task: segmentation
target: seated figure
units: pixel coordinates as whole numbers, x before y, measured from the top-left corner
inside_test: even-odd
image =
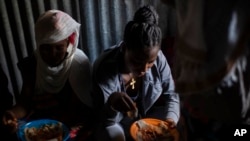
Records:
[[[11,132],[15,132],[18,126],[17,120],[22,119],[31,120],[36,119],[47,118],[57,120],[62,122],[69,127],[73,126],[80,123],[85,127],[89,127],[89,121],[93,119],[92,114],[92,101],[90,96],[91,82],[91,65],[88,58],[83,51],[77,48],[79,38],[80,24],[76,22],[73,18],[64,12],[57,10],[48,10],[39,17],[35,25],[35,30],[36,48],[33,55],[25,58],[18,63],[18,66],[21,72],[23,79],[23,84],[21,93],[17,100],[17,104],[10,109],[6,111],[3,117],[3,123],[9,128]]]

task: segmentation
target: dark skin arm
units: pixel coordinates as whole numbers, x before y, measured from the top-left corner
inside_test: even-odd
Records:
[[[30,101],[32,97],[33,85],[35,83],[33,83],[31,78],[27,76],[28,77],[23,77],[23,83],[22,90],[20,96],[16,98],[16,105],[14,105],[11,109],[7,110],[3,116],[2,121],[4,126],[5,125],[10,132],[15,132],[17,128],[18,125],[17,120],[25,117],[31,112],[31,108],[29,108],[33,106],[27,105],[31,103],[31,101]]]

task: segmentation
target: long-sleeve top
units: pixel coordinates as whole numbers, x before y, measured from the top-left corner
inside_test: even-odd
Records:
[[[152,68],[150,68],[142,78],[142,90],[140,91],[141,99],[141,107],[142,115],[147,115],[147,113],[154,105],[159,98],[163,98],[165,109],[164,113],[166,118],[172,118],[177,124],[180,114],[180,108],[179,97],[177,93],[175,93],[175,88],[173,79],[171,73],[171,71],[166,59],[161,50],[160,50]],[[93,83],[94,81],[93,87],[94,101],[97,109],[99,109],[105,116],[104,120],[113,121],[118,121],[122,118],[122,114],[118,112],[111,110],[107,103],[108,97],[114,92],[124,92],[124,87],[120,80],[119,65],[121,64],[122,58],[121,48],[117,45],[105,51],[101,55],[94,63],[93,70]]]

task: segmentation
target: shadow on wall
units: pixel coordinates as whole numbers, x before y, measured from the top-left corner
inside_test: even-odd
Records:
[[[13,97],[11,93],[9,92],[8,85],[9,83],[6,75],[1,66],[0,64],[1,69],[0,67],[0,116],[1,118],[4,111],[5,113],[5,110],[12,107],[13,103]]]

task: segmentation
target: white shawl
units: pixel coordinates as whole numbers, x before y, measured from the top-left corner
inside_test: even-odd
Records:
[[[69,77],[74,76],[69,73],[72,71],[72,60],[76,60],[74,58],[77,49],[79,36],[80,24],[75,21],[72,17],[65,13],[61,11],[57,10],[49,10],[39,17],[35,26],[35,31],[37,48],[35,51],[37,61],[36,78],[36,85],[35,89],[36,94],[41,94],[44,92],[52,93],[57,93],[61,91]],[[51,67],[46,64],[42,59],[40,55],[39,48],[41,44],[54,43],[65,39],[69,37],[73,33],[75,33],[75,38],[74,45],[70,43],[67,50],[68,54],[64,61],[60,65],[55,67]],[[71,85],[74,91],[83,102],[89,106],[91,105],[91,100],[89,94],[89,86],[84,87],[85,89],[81,89],[77,87],[82,87],[82,83],[74,82],[74,86]],[[82,77],[82,75],[90,75],[90,71],[86,74],[80,74],[80,69],[78,73],[73,75],[79,75],[74,78],[79,77],[79,78],[73,80],[80,80],[80,82],[84,81],[88,81],[89,77]],[[90,70],[89,62],[87,56],[83,53],[82,57],[87,63],[85,70]],[[87,78],[87,80],[82,80],[80,78]],[[78,63],[78,65],[82,65],[82,63]],[[73,72],[76,73],[78,71]]]

